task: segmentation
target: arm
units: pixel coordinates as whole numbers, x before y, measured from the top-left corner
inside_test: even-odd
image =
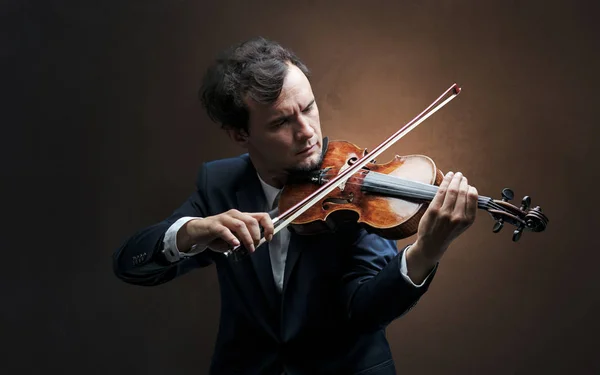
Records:
[[[467,229],[474,222],[477,206],[478,191],[469,185],[467,180],[460,172],[456,174],[450,172],[445,176],[433,200],[420,220],[415,243],[397,254],[395,242],[364,233],[353,243],[351,263],[345,278],[345,294],[350,318],[362,327],[373,328],[381,328],[412,308],[427,290],[437,269],[439,262],[452,241]],[[414,284],[422,284],[419,288]]]
[[[406,247],[399,252],[395,241],[387,240],[373,234],[361,233],[357,240],[353,243],[350,251],[352,255],[347,266],[347,271],[344,276],[344,295],[350,320],[359,327],[369,330],[382,328],[411,309],[428,289],[437,269],[437,265],[433,267],[420,283],[413,281],[409,276],[402,272],[402,265],[406,266]]]
[[[188,249],[181,250],[173,245],[173,238],[183,231],[181,224],[184,221],[203,216],[203,212],[196,209],[198,202],[195,193],[191,197],[167,219],[161,222],[140,230],[125,241],[113,254],[113,269],[116,276],[123,281],[131,284],[147,286],[159,285],[182,275],[195,268],[208,266],[213,262],[209,251],[197,251],[185,254]],[[163,249],[172,250],[178,253],[181,251],[181,256],[176,260],[168,260],[162,252]]]
[[[130,284],[149,286],[163,284],[196,268],[208,266],[213,262],[215,254],[243,244],[250,253],[254,251],[261,238],[260,225],[264,227],[264,234],[268,241],[272,238],[274,228],[268,213],[243,213],[234,209],[218,214],[209,216],[207,189],[206,165],[203,166],[199,174],[196,192],[166,220],[141,230],[129,238],[113,255],[113,268],[117,277]]]
[[[186,273],[195,268],[207,266],[212,263],[211,252],[199,252],[195,255],[185,256],[175,261],[168,261],[161,251],[165,248],[173,250],[175,239],[189,219],[205,216],[208,212],[204,192],[206,181],[206,169],[202,165],[197,182],[197,190],[178,208],[167,219],[138,231],[126,240],[113,254],[113,271],[118,278],[125,282],[136,285],[151,286],[162,284]],[[183,251],[190,250],[183,247]]]

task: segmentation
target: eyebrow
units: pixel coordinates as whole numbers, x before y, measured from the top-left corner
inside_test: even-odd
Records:
[[[285,116],[280,116],[268,122],[269,125],[272,125],[288,118],[292,116],[283,115]],[[301,110],[303,111],[310,107],[311,106],[315,103],[315,98],[314,98]]]

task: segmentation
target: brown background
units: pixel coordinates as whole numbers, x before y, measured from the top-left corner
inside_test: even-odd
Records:
[[[54,370],[85,374],[205,374],[218,324],[219,298],[214,266],[155,288],[134,287],[120,282],[112,275],[111,254],[133,231],[163,219],[190,194],[200,162],[241,153],[205,116],[195,96],[203,73],[213,56],[227,45],[258,34],[277,40],[296,51],[314,71],[313,87],[320,105],[324,134],[333,139],[346,139],[370,150],[401,127],[456,81],[463,89],[462,94],[378,159],[385,162],[394,154],[420,153],[432,157],[442,171],[462,171],[483,195],[498,198],[503,187],[513,187],[517,205],[525,194],[551,218],[546,233],[525,233],[519,244],[512,243],[510,226],[500,234],[491,233],[493,222],[483,210],[470,230],[457,240],[445,257],[430,291],[411,313],[390,325],[387,333],[401,374],[588,374],[600,371],[598,347],[600,300],[598,294],[597,177],[599,57],[597,7],[574,1],[263,1],[126,1],[9,1],[2,4],[3,118],[3,240],[2,374],[39,374]]]

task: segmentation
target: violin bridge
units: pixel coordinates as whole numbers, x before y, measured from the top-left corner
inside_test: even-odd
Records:
[[[340,174],[351,166],[349,163],[345,163],[340,169],[338,173],[338,175]],[[338,187],[342,192],[344,191],[346,182],[348,180],[345,180],[341,182]]]

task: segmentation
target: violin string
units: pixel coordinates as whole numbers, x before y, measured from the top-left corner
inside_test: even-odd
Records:
[[[432,199],[434,195],[432,192],[417,188],[413,186],[402,184],[403,183],[394,184],[374,178],[360,178],[352,177],[347,180],[346,184],[355,185],[359,185],[376,190],[384,190],[389,193],[400,193],[406,196],[423,199]]]
[[[408,180],[401,178],[375,172],[371,172],[368,174],[374,173],[375,179],[377,181],[386,181],[391,193],[397,185],[401,189],[408,187],[419,190],[422,189],[428,192],[430,195],[423,197],[427,199],[433,199],[440,187],[420,182]],[[487,208],[492,207],[500,210],[504,210],[503,207],[493,202],[490,198],[479,196],[478,199],[478,207]],[[366,181],[366,178],[362,179]]]
[[[383,187],[377,186],[377,191],[385,193],[389,193],[391,194],[393,198],[393,193],[397,193],[398,189],[386,187]],[[490,207],[489,202],[479,198],[478,201],[478,207],[481,208],[487,209]],[[407,193],[403,192],[402,194],[408,198],[417,198],[417,199],[421,198],[426,200],[430,202],[432,200],[428,198],[430,197],[425,198],[421,197],[416,194]],[[501,209],[501,206],[497,208]]]
[[[425,198],[429,199],[433,199],[433,198],[439,189],[439,187],[437,186],[415,181],[408,180],[398,177],[391,176],[384,174],[376,172],[370,172],[365,179],[372,173],[376,176],[376,180],[380,179],[386,181],[391,188],[398,186],[402,187],[409,186],[415,189],[422,189],[429,192],[432,195]],[[478,206],[485,208],[495,208],[504,211],[504,208],[493,201],[490,197],[480,196],[478,198]]]
[[[434,191],[428,187],[419,187],[416,185],[409,182],[400,180],[398,181],[389,180],[383,176],[376,176],[378,175],[371,176],[367,175],[363,180],[363,184],[367,187],[373,188],[377,190],[383,189],[388,192],[392,192],[395,191],[407,196],[422,199],[433,199],[435,195],[435,191]]]
[[[408,197],[425,199],[429,201],[432,201],[432,196],[428,194],[422,194],[416,193],[415,195],[415,190],[408,188],[401,188],[401,194]],[[395,186],[387,186],[375,185],[378,191],[390,193],[397,193],[399,189]],[[488,201],[483,198],[478,198],[478,207],[483,208],[489,208]],[[371,184],[365,183],[364,185],[368,187]],[[419,190],[416,191],[419,192]]]
[[[361,177],[353,176],[347,180],[346,184],[355,185],[360,185],[378,189],[390,193],[399,193],[407,195],[414,198],[429,200],[433,199],[438,190],[437,186],[419,182],[413,181],[376,172],[368,171],[361,171],[356,174],[362,175]],[[495,203],[491,198],[479,196],[478,199],[478,207],[487,209],[494,208],[498,210],[505,211],[504,207]],[[335,170],[329,170],[324,176],[329,177]]]
[[[413,190],[422,191],[420,190],[427,192],[424,197],[424,198],[432,200],[439,189],[438,186],[428,184],[416,181],[413,181],[404,179],[375,172],[373,172],[377,183],[385,183],[388,188],[393,190],[396,186],[403,190],[402,191],[411,194]],[[487,197],[478,197],[478,206],[483,207],[488,207],[488,202],[491,200]],[[369,178],[370,173],[369,174],[365,179]]]
[[[478,197],[478,207],[485,209],[493,208],[497,209],[501,211],[506,211],[503,207],[495,203],[488,198]],[[386,187],[379,185],[373,185],[366,183],[361,184],[350,182],[350,185],[360,185],[368,187],[374,187],[380,192],[385,193],[389,193],[393,197],[394,193],[399,193],[399,190],[397,187]],[[405,189],[400,192],[401,194],[408,198],[412,198],[423,199],[431,202],[431,195],[420,195],[418,190],[417,191]]]
[[[430,200],[435,196],[435,190],[429,189],[424,191],[421,187],[417,188],[413,186],[407,185],[402,186],[403,184],[399,183],[387,184],[382,184],[381,182],[373,183],[374,179],[367,180],[367,179],[350,178],[347,183],[351,185],[360,185],[369,188],[375,189],[389,193],[399,193],[407,197]],[[488,201],[484,198],[480,198],[478,201],[479,205],[486,206]],[[352,182],[357,180],[363,182],[361,183]]]

